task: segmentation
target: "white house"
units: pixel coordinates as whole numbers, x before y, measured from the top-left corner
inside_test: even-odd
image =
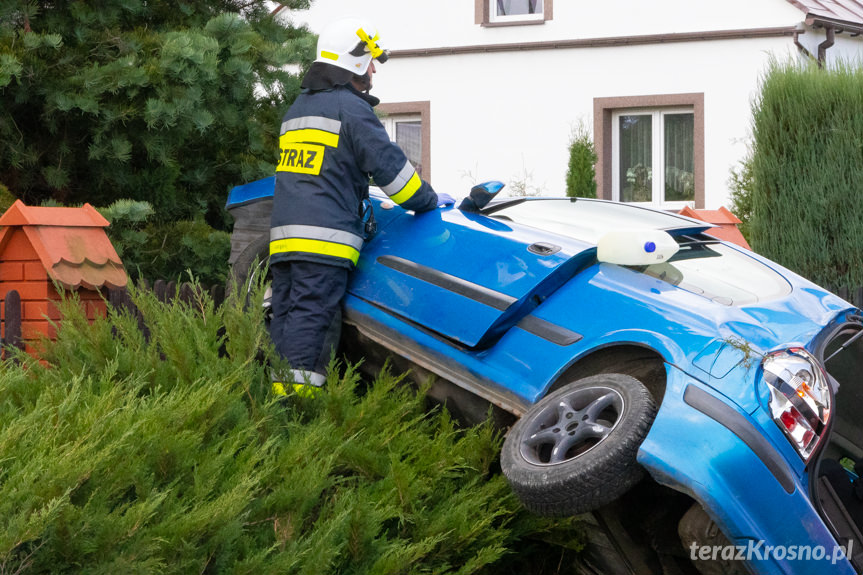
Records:
[[[382,45],[392,50],[390,61],[378,67],[373,93],[381,99],[387,128],[437,190],[464,197],[473,183],[496,178],[528,193],[564,194],[570,134],[578,124],[591,127],[599,160],[595,168],[600,198],[644,202],[662,208],[715,208],[728,203],[728,173],[746,154],[750,133],[752,103],[771,56],[783,60],[808,54],[829,64],[838,58],[857,59],[863,50],[863,0],[604,0],[596,2],[562,0],[313,0],[312,9],[286,15],[318,33],[329,20],[344,16],[363,16],[378,26]]]

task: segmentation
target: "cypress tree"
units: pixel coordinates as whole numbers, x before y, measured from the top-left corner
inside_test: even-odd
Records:
[[[573,131],[569,145],[569,160],[566,178],[566,195],[570,197],[580,197],[595,198],[597,187],[594,168],[597,160],[593,142],[588,129],[582,122]]]
[[[863,67],[844,64],[822,71],[814,63],[798,64],[773,62],[763,80],[759,97],[753,105],[753,127],[754,143],[751,164],[752,195],[751,200],[750,239],[753,249],[816,282],[831,287],[863,285],[863,211],[857,209],[863,199]]]
[[[222,206],[230,186],[272,173],[276,158],[279,117],[298,91],[298,78],[284,69],[288,63],[307,65],[313,55],[314,37],[306,30],[287,26],[271,17],[263,0],[184,0],[176,3],[162,0],[107,0],[103,2],[13,0],[0,6],[0,180],[27,203],[37,204],[49,198],[68,203],[88,202],[105,206],[120,198],[149,201],[162,219],[190,218],[206,210],[211,224],[224,227]],[[290,0],[288,8],[305,8],[310,0]]]

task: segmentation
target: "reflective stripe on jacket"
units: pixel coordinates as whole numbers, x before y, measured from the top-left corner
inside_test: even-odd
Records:
[[[301,93],[284,118],[280,135],[280,158],[277,166],[274,204],[271,222],[270,252],[272,261],[304,260],[351,267],[356,264],[363,242],[363,226],[360,215],[361,203],[368,193],[369,177],[395,202],[408,210],[424,211],[436,208],[437,197],[431,186],[420,178],[400,148],[392,142],[364,96],[349,86],[340,86],[329,90]]]

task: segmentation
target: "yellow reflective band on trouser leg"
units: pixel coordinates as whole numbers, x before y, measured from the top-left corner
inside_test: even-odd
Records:
[[[321,388],[313,385],[307,384],[293,384],[292,387],[294,391],[298,396],[306,398],[314,398],[321,392]]]
[[[316,397],[321,390],[321,388],[310,384],[299,384],[295,383],[290,385],[294,393],[301,397],[311,398]],[[272,382],[272,388],[273,394],[280,397],[285,397],[288,395],[284,385],[282,382]]]
[[[270,255],[289,252],[300,252],[323,255],[350,260],[356,265],[360,254],[359,250],[347,245],[319,240],[300,238],[290,238],[273,241],[270,244]]]
[[[398,204],[402,204],[410,199],[422,185],[422,182],[416,171],[402,189],[397,193],[391,196],[390,199]]]

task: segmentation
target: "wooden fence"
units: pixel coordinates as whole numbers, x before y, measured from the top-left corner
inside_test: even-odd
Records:
[[[216,306],[221,305],[225,299],[226,290],[224,285],[215,285],[208,288],[197,286],[187,282],[182,283],[178,286],[176,282],[167,282],[163,280],[158,280],[153,283],[152,288],[144,281],[139,287],[143,289],[152,289],[158,300],[166,303],[178,298],[182,301],[192,303],[196,296],[196,290],[202,290],[208,293]],[[20,294],[15,290],[11,290],[5,295],[3,321],[5,329],[3,336],[3,348],[9,348],[24,349],[25,345],[22,323],[23,318]],[[108,304],[114,308],[127,310],[138,319],[139,327],[148,339],[149,331],[143,320],[142,314],[133,303],[126,288],[108,290],[107,297]]]

